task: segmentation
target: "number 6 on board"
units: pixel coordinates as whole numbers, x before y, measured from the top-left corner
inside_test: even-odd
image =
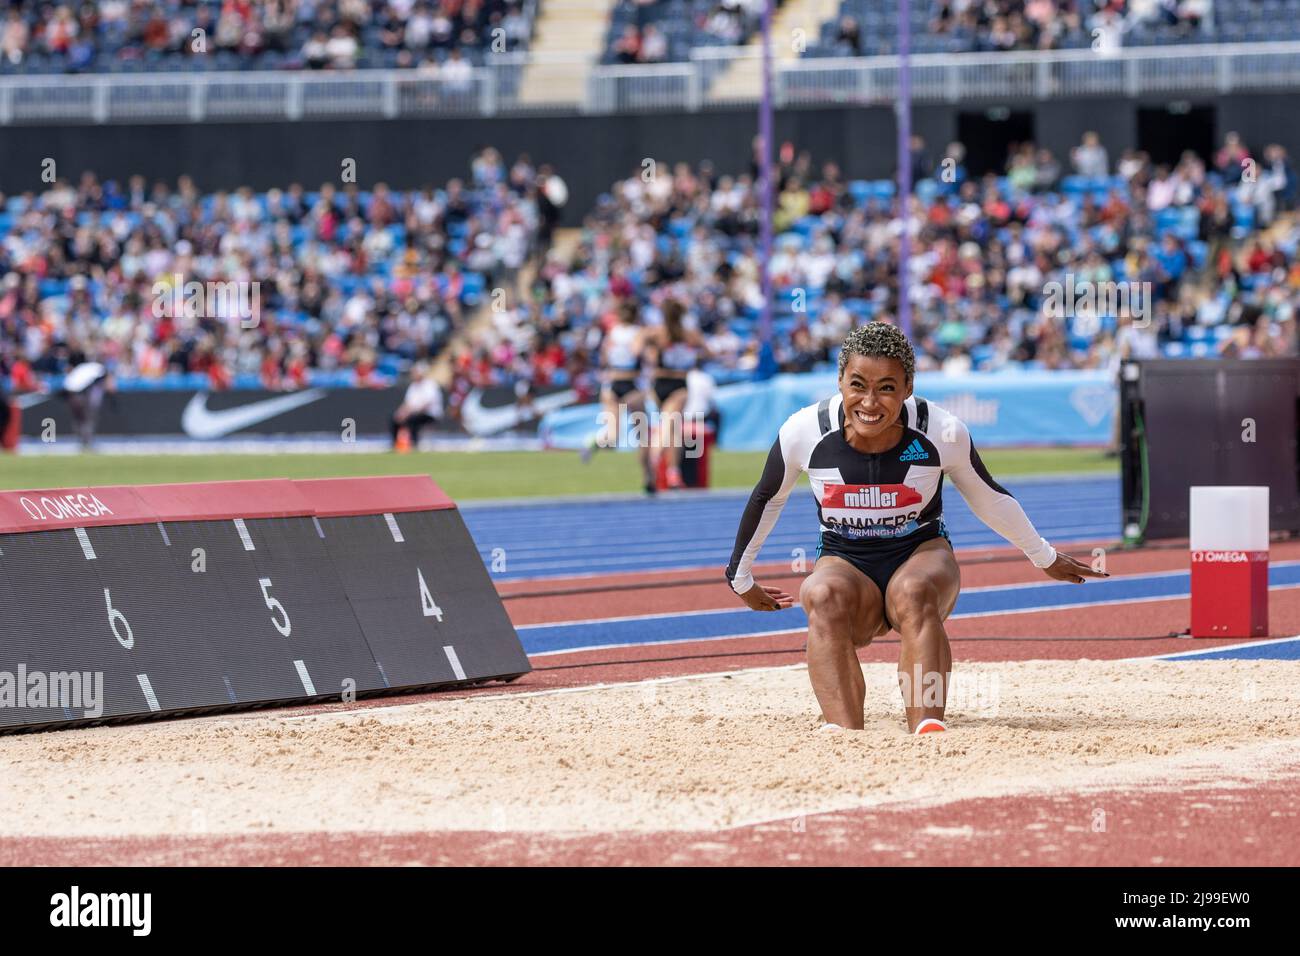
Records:
[[[134,642],[133,633],[128,621],[123,614],[112,606],[110,589],[105,588],[104,593],[110,627],[119,644],[129,650],[133,648]],[[119,622],[127,634],[124,640],[118,628]]]

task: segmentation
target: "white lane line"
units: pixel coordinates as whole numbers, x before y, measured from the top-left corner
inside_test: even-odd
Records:
[[[235,518],[234,523],[246,551],[254,551],[255,548],[245,522],[243,518]]]
[[[795,628],[673,639],[588,645],[550,650],[526,652],[530,660],[541,657],[617,649],[657,647],[666,645],[697,643],[788,635],[806,632],[807,625]],[[1154,598],[1133,598],[1097,602],[1085,605],[1055,605],[993,611],[985,611],[950,615],[947,621],[1053,611],[1072,610],[1085,611],[1095,607],[1175,601],[1186,601],[1188,594]],[[1161,659],[1176,656],[1202,654],[1215,650],[1251,646],[1251,644],[1234,644],[1194,651],[1121,659],[1132,661]],[[518,625],[515,630],[522,632],[551,625]],[[1062,641],[1088,641],[1096,638],[1072,636],[1059,638]],[[1269,590],[1281,590],[1295,588],[1300,585],[1274,585]],[[647,615],[645,619],[675,616],[671,614]],[[688,617],[694,614],[715,612],[682,612],[680,616]],[[1292,638],[1280,638],[1281,642],[1300,639],[1300,635]],[[1168,638],[1190,640],[1185,634]]]
[[[452,667],[454,674],[458,680],[466,680],[466,674],[462,666],[454,647],[450,645],[445,645],[443,649]]]
[[[88,537],[86,530],[82,528],[74,528],[75,532],[85,556],[86,560],[96,560],[96,554]]]
[[[386,522],[395,542],[400,543],[404,543],[404,538],[398,525],[394,514],[385,512],[384,517]]]
[[[146,674],[138,674],[137,679],[147,701],[150,711],[157,712],[161,709],[148,677]]]
[[[157,522],[157,527],[166,546],[170,547],[171,543],[163,522]]]
[[[515,630],[523,632],[555,627],[581,627],[581,626],[681,618],[688,618],[706,615],[740,613],[751,612],[750,608],[743,606],[714,608],[699,610],[686,610],[678,612],[664,612],[640,615],[619,616],[603,618],[581,619],[522,625],[517,625]]]
[[[1092,600],[1086,602],[1034,605],[1018,608],[952,613],[948,619],[960,619],[1062,610],[1074,608],[1082,610],[1103,606],[1186,599],[1191,595],[1189,590],[1174,594]],[[609,624],[672,618],[684,618],[723,613],[744,613],[752,610],[743,606],[645,614],[569,620],[521,625],[515,627],[520,632],[555,627],[578,627],[586,625]],[[1029,590],[1043,586],[1059,585],[1064,582],[1050,580],[1022,584],[981,586],[961,589],[961,594],[978,594],[1019,589]],[[1111,580],[1147,580],[1188,572],[1184,571],[1129,575]],[[1280,591],[1300,587],[1300,583],[1269,584],[1268,591]],[[501,597],[510,598],[515,597],[507,592]],[[535,598],[546,598],[550,595],[540,594]],[[536,599],[531,597],[518,600]]]
[[[1034,606],[990,611],[968,612],[950,615],[950,619],[962,619],[1066,610],[1074,609],[1082,612],[1099,607],[1165,601],[1186,601],[1190,596],[1190,591],[1177,594],[1157,596],[1099,600],[1082,603]],[[1300,588],[1300,583],[1269,585],[1268,591],[1279,591]]]
[[[321,539],[325,539],[325,534],[317,516],[313,515],[312,520],[317,533]]]
[[[303,660],[294,660],[293,663],[297,671],[306,693],[309,696],[316,696],[316,692],[314,685]]]
[[[1126,662],[1172,659],[1197,656],[1224,651],[1235,651],[1240,649],[1289,643],[1300,640],[1300,634],[1294,636],[1246,642],[1236,642],[1208,647],[1197,650],[1153,655],[1120,659]],[[1223,638],[1211,638],[1215,640],[1223,640]]]
[[[583,653],[591,651],[617,649],[656,647],[672,645],[713,642],[799,634],[807,632],[807,626],[790,629],[754,632],[742,634],[672,639],[649,642],[626,642],[575,647],[525,653],[530,660],[541,657]]]

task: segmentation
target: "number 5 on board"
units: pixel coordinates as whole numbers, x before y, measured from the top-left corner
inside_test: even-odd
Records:
[[[286,637],[290,636],[292,629],[290,618],[287,612],[281,603],[270,595],[270,590],[273,582],[268,578],[260,578],[259,582],[266,607],[273,612],[272,624],[280,634]],[[277,614],[282,614],[284,619],[282,624],[275,616]]]

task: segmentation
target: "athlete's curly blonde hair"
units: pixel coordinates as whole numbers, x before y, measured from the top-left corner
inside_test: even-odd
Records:
[[[851,355],[897,359],[903,366],[907,381],[911,383],[915,370],[915,357],[913,349],[906,337],[896,326],[881,322],[874,322],[850,329],[843,342],[838,360],[838,373],[842,377]]]

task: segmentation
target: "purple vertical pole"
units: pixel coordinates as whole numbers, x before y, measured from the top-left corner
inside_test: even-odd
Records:
[[[771,338],[772,300],[770,261],[772,248],[773,212],[772,154],[773,124],[772,75],[770,36],[774,0],[766,0],[761,17],[762,69],[759,120],[760,155],[759,160],[759,187],[762,199],[760,231],[760,259],[762,302],[759,326],[760,342],[766,345]]]
[[[910,197],[912,189],[910,157],[911,116],[910,63],[910,0],[898,0],[898,98],[896,108],[897,119],[898,197],[902,228],[900,233],[898,275],[898,325],[905,335],[911,337],[911,317],[909,287],[910,235],[909,231]]]

